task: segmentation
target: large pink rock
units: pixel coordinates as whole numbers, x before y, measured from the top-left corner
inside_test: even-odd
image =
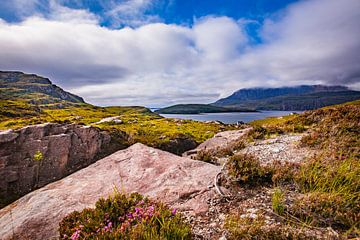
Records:
[[[219,170],[219,167],[210,164],[181,157],[137,143],[125,150],[119,151],[69,176],[30,193],[8,206],[0,210],[0,233],[1,239],[49,239],[58,236],[58,225],[62,218],[74,210],[81,210],[86,207],[93,207],[99,197],[106,197],[113,192],[115,187],[120,191],[131,192],[135,191],[162,201],[180,209],[187,210],[191,213],[195,214],[206,212],[208,208],[207,200],[215,194],[211,187],[213,179]]]

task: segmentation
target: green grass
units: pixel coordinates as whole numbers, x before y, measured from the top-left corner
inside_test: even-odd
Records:
[[[275,188],[274,192],[272,196],[272,207],[275,212],[280,215],[283,215],[285,210],[284,202],[285,196],[284,198],[284,193],[282,192],[280,188]]]

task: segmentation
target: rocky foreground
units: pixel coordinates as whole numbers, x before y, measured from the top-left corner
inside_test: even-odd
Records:
[[[101,197],[106,197],[113,193],[115,189],[126,192],[137,192],[162,201],[184,213],[188,222],[190,222],[196,239],[214,239],[225,238],[226,234],[223,228],[225,216],[234,209],[244,209],[246,214],[254,215],[261,214],[265,216],[270,226],[276,226],[279,219],[271,213],[271,188],[263,187],[252,189],[244,189],[240,188],[229,190],[219,186],[227,195],[226,197],[219,195],[215,188],[214,181],[215,177],[221,170],[220,166],[199,161],[192,160],[188,157],[181,157],[140,144],[135,144],[127,149],[119,151],[69,176],[30,193],[4,208],[0,210],[0,239],[50,239],[58,237],[58,224],[66,215],[75,210],[81,210],[87,207],[94,207],[95,202]],[[312,153],[309,149],[298,147],[299,135],[285,135],[270,139],[257,141],[241,150],[242,152],[256,154],[266,164],[272,161],[280,160],[284,162],[300,162]],[[249,129],[235,131],[230,131],[219,134],[198,147],[192,153],[207,149],[224,147],[242,138]],[[308,232],[309,236],[330,236],[328,232],[314,231]]]
[[[105,197],[114,192],[114,188],[120,191],[131,192],[135,191],[140,193],[165,202],[181,210],[190,212],[194,215],[202,214],[208,211],[209,206],[206,201],[216,194],[211,187],[214,177],[220,168],[214,165],[181,157],[140,144],[136,144],[125,150],[119,151],[65,178],[30,193],[8,206],[0,210],[0,235],[2,239],[49,239],[58,237],[58,225],[62,218],[74,210],[81,210],[87,207],[93,207],[99,197]]]

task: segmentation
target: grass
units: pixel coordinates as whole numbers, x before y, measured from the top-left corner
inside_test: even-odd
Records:
[[[272,207],[275,212],[280,215],[283,215],[285,210],[284,199],[285,199],[284,194],[281,190],[280,188],[275,188],[274,192],[272,196]]]
[[[155,240],[166,239],[181,240],[191,239],[191,230],[189,225],[185,223],[180,213],[176,213],[176,209],[171,209],[159,202],[152,201],[136,193],[129,195],[123,194],[116,191],[114,195],[107,198],[108,199],[101,198],[97,201],[94,208],[86,208],[80,212],[76,211],[71,213],[60,222],[59,226],[60,239],[128,239]]]
[[[242,239],[247,240],[283,240],[300,239],[316,239],[306,235],[307,234],[299,229],[290,228],[292,227],[285,225],[270,225],[266,220],[263,214],[260,213],[255,216],[249,216],[241,211],[236,213],[229,215],[226,219],[224,226],[228,233],[227,239],[232,240]]]
[[[44,106],[32,105],[22,101],[2,100],[0,104],[2,107],[0,113],[0,130],[4,130],[10,128],[15,129],[30,125],[48,122],[63,123],[74,123],[88,125],[92,125],[109,132],[113,135],[120,131],[124,133],[128,136],[126,145],[130,145],[136,142],[140,142],[144,144],[179,154],[194,147],[198,144],[210,138],[221,131],[234,128],[213,123],[206,123],[189,120],[166,119],[152,112],[148,109],[143,107],[98,107],[88,104],[72,104],[59,108],[58,105],[49,105]],[[108,122],[96,124],[101,119],[114,116],[119,116],[122,122],[121,124],[112,122]]]

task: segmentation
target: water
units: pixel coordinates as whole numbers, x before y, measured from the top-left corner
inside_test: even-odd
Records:
[[[190,119],[198,121],[220,121],[228,124],[233,123],[237,123],[238,121],[242,121],[246,123],[254,120],[258,120],[263,119],[269,117],[278,117],[288,115],[292,113],[302,113],[298,111],[261,111],[259,112],[239,112],[219,113],[215,113],[193,114],[159,114],[162,116],[167,118]]]

